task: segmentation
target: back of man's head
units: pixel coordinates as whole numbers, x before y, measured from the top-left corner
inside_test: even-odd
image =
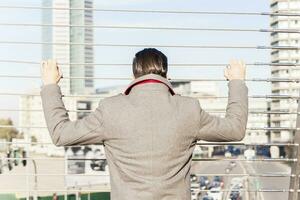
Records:
[[[133,73],[135,78],[151,73],[160,75],[166,78],[167,78],[168,64],[167,57],[160,51],[154,48],[146,48],[136,53],[134,58],[133,61]]]

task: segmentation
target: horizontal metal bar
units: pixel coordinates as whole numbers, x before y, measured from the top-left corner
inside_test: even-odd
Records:
[[[248,114],[253,114],[272,115],[274,114],[279,115],[277,114],[284,115],[299,114],[300,114],[300,112],[284,111],[251,111],[251,109],[249,109],[248,112]],[[209,109],[207,109],[205,110],[211,113],[226,113],[226,111],[221,111]],[[86,110],[88,111],[86,112],[92,112],[90,111]],[[78,112],[81,112],[79,109]],[[0,110],[1,112],[1,108]],[[72,112],[71,110],[70,112]]]
[[[196,161],[245,161],[250,162],[254,161],[257,162],[255,161],[261,162],[259,161],[266,162],[264,161],[271,162],[276,162],[280,161],[289,162],[297,162],[297,158],[277,158],[279,159],[275,158],[263,158],[247,159],[243,159],[239,158],[235,159],[229,158],[195,158],[191,160]]]
[[[79,158],[81,157],[72,158],[56,157],[50,157],[52,158],[46,157],[48,158],[42,157],[20,157],[12,158],[2,157],[2,160],[88,160],[92,161],[99,160],[106,160],[106,158]]]
[[[171,67],[200,67],[217,66],[221,66],[223,67],[228,65],[228,63],[169,63],[168,66]],[[132,66],[132,64],[128,63],[58,63],[61,65],[72,65],[70,66],[77,65],[85,65],[109,67],[114,66]],[[278,63],[258,62],[254,62],[252,63],[246,63],[246,66],[284,66],[293,67],[300,66],[300,63]],[[28,64],[39,65],[42,63],[39,61],[34,61],[18,60],[14,60],[0,59],[1,64],[2,63],[11,63]]]
[[[300,128],[286,127],[250,127],[246,129],[249,130],[274,130],[272,131],[279,130],[284,130],[289,131],[300,130]]]
[[[171,48],[187,48],[208,49],[253,49],[268,50],[272,49],[285,50],[299,50],[300,46],[248,46],[244,45],[244,46],[222,45],[171,45],[149,44],[123,44],[101,43],[81,43],[59,42],[38,42],[18,41],[0,41],[0,46],[1,44],[12,45],[76,45],[81,46],[79,45],[90,46],[112,47],[150,47]]]
[[[257,162],[277,162],[281,161],[286,162],[297,162],[297,158],[257,158],[251,159],[233,158],[193,158],[192,161],[238,161]],[[11,158],[3,157],[2,160],[106,160],[105,158],[101,159],[102,158],[82,158],[78,157],[74,158],[67,158],[67,159],[63,157],[46,157],[48,158],[42,157],[37,157],[31,158],[33,157],[28,157],[22,158],[24,157]]]
[[[19,141],[15,142],[5,141],[7,142],[0,141],[0,144],[16,145],[24,144],[39,145],[55,145],[51,142],[31,142]],[[83,146],[81,145],[71,145],[74,146]],[[64,148],[62,147],[56,147],[59,148]],[[104,144],[100,144],[98,145],[102,145]],[[67,145],[66,147],[68,147]]]
[[[283,131],[281,130],[291,131],[300,130],[300,128],[286,127],[248,127],[247,130],[268,130],[266,131],[274,130],[274,131],[276,130],[281,131],[279,130]],[[39,129],[43,129],[48,127],[44,126],[22,126],[6,125],[0,125],[0,128],[26,128],[35,129],[33,128]]]
[[[0,193],[11,192],[104,192],[103,189],[83,189],[79,187],[79,189],[47,189],[49,190],[43,189],[12,189],[0,190]],[[220,189],[219,192],[241,191],[246,192],[254,192],[252,193],[259,192],[294,192],[294,190],[292,189],[264,189],[252,190],[240,189],[236,190],[232,189]],[[196,189],[200,192],[207,192],[211,190],[207,189],[198,189],[200,187],[191,187],[191,189]],[[300,191],[299,189],[298,193]]]
[[[0,178],[2,176],[38,176],[36,177],[41,176],[81,176],[83,177],[88,176],[86,177],[93,176],[106,177],[110,175],[102,174],[59,174],[55,173],[43,174],[39,173],[35,174],[29,173],[25,173],[27,174],[0,174]]]
[[[140,10],[132,9],[111,9],[89,8],[76,8],[60,7],[56,7],[34,6],[17,6],[5,5],[1,5],[0,8],[3,9],[29,9],[42,10],[46,9],[55,10],[84,10],[107,12],[115,12],[136,13],[150,13],[171,14],[188,14],[209,15],[242,15],[273,16],[288,16],[295,17],[300,16],[300,14],[296,13],[284,12],[239,12],[217,11],[197,11],[175,10],[152,10],[138,9]]]
[[[295,174],[291,174],[275,173],[259,174],[242,174],[236,173],[238,174],[233,173],[227,174],[229,173],[220,173],[208,174],[204,173],[206,174],[200,173],[202,174],[197,173],[193,173],[194,175],[199,176],[223,176],[228,177],[232,176],[234,177],[238,176],[247,177],[295,177]]]
[[[248,113],[251,114],[276,114],[285,115],[296,114],[300,114],[300,112],[296,112],[278,111],[254,111],[248,110]],[[0,112],[34,112],[43,112],[43,110],[41,109],[1,109],[0,107]],[[82,112],[89,113],[95,111],[93,110],[71,110],[67,109],[67,112]],[[224,111],[209,109],[205,109],[210,113],[226,113],[225,109]]]
[[[52,193],[63,192],[79,192],[83,193],[84,192],[111,192],[106,190],[100,189],[81,189],[79,186],[78,188],[80,189],[73,189],[75,188],[69,189],[56,189],[58,188],[50,189],[29,189],[31,188],[25,189],[10,189],[0,190],[0,193],[5,193],[12,192],[10,193],[25,192],[54,192]]]
[[[297,143],[259,143],[252,143],[234,142],[197,142],[196,145],[203,146],[211,146],[211,145],[215,146],[220,145],[218,146],[229,145],[234,145],[251,146],[289,146],[293,146],[297,147],[300,145]],[[6,144],[10,145],[15,144],[23,144],[40,145],[53,145],[53,143],[51,142],[29,142],[21,141],[13,142],[5,141],[7,142],[0,141],[0,144]],[[74,146],[82,146],[80,145],[71,145]],[[59,148],[63,148],[61,147],[56,147]],[[101,145],[103,144],[98,144]]]
[[[278,173],[266,174],[230,174],[224,173],[206,174],[200,174],[196,173],[193,175],[200,176],[220,176],[229,177],[233,176],[250,177],[295,177],[295,174],[282,174]],[[40,173],[34,174],[30,173],[26,173],[24,174],[0,174],[0,178],[2,176],[84,176],[108,176],[110,175],[102,174],[69,174],[51,173]]]
[[[300,98],[299,96],[287,95],[249,95],[248,98],[258,98],[277,99],[292,99],[296,100]],[[99,99],[109,97],[109,95],[68,95],[62,94],[62,97],[79,98],[83,97],[88,98],[95,98]],[[6,93],[2,92],[1,91],[0,96],[40,96],[40,94],[36,94],[20,93]],[[192,97],[200,99],[213,99],[224,98],[228,98],[228,96],[192,96]],[[188,96],[190,96],[189,94]]]
[[[296,29],[251,29],[229,28],[206,28],[184,27],[179,27],[147,26],[134,26],[106,25],[83,25],[61,24],[51,24],[31,23],[0,23],[0,26],[10,26],[31,27],[69,27],[86,28],[90,28],[97,29],[95,28],[110,29],[125,29],[146,30],[158,30],[179,31],[213,31],[217,32],[221,31],[222,32],[256,32],[277,33],[300,33],[300,30]]]
[[[300,79],[290,78],[253,78],[251,79],[244,79],[245,81],[258,82],[300,82]],[[86,77],[76,77],[72,76],[74,77],[61,77],[64,79],[91,79],[96,80],[100,79],[101,80],[132,80],[132,78],[130,77]],[[168,78],[168,80],[173,81],[213,81],[218,82],[228,82],[228,80],[224,79],[215,79],[195,78]],[[0,75],[0,78],[24,78],[35,79],[39,79],[42,77],[41,76],[13,75]]]
[[[198,142],[195,144],[202,146],[206,146],[215,145],[213,146],[221,145],[219,146],[226,145],[234,145],[251,146],[293,146],[297,147],[300,145],[297,143],[252,143],[236,142]]]
[[[280,192],[294,192],[294,190],[292,189],[261,189],[255,190],[239,189],[221,189],[216,191],[223,192],[239,191],[242,192],[254,192],[252,193],[261,192],[277,192],[275,193]],[[208,192],[212,190],[207,189],[198,189],[200,187],[193,187],[195,186],[191,187],[191,189],[197,189],[197,191],[200,192]]]

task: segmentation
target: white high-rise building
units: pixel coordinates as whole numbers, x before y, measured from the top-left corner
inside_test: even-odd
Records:
[[[43,45],[43,59],[56,58],[61,69],[64,77],[93,77],[93,65],[88,63],[93,63],[93,45],[78,45],[78,43],[83,44],[93,44],[93,27],[82,27],[81,25],[93,25],[93,14],[91,9],[86,10],[80,9],[71,9],[74,8],[93,8],[93,0],[43,0],[43,7],[52,8],[54,9],[44,9],[42,15],[42,21],[44,25],[42,31],[42,41],[48,44]],[[39,95],[40,88],[36,88],[26,93],[34,95],[28,95],[20,96],[19,105],[20,109],[19,118],[19,127],[36,127],[34,128],[22,128],[22,131],[28,136],[34,136],[38,142],[47,143],[51,143],[51,139],[47,129],[45,121],[43,112],[41,112],[42,108],[41,99]],[[94,84],[92,79],[63,79],[59,83],[63,95],[75,94],[90,94],[94,93]],[[72,98],[67,97],[62,99],[67,109],[75,111],[82,109],[83,105],[88,105],[86,109],[93,109],[99,103],[83,97]],[[78,112],[69,112],[70,119],[75,120],[82,117],[86,113]],[[76,63],[76,65],[70,65],[70,63]],[[80,25],[78,26],[67,26],[69,25]],[[77,43],[72,45],[69,43]]]
[[[295,63],[299,64],[300,56],[300,50],[293,50],[275,49],[271,51],[271,63]],[[275,32],[271,34],[271,46],[295,46],[300,47],[300,33],[279,33]],[[300,30],[300,19],[296,16],[272,16],[270,26],[274,29],[291,29]],[[270,6],[272,12],[295,13],[300,13],[300,0],[272,0]],[[293,95],[298,96],[300,87],[298,83],[282,82],[272,82],[272,94],[285,95]],[[294,78],[298,79],[300,76],[300,67],[283,66],[272,66],[271,70],[272,78]],[[280,111],[293,112],[297,111],[297,101],[290,99],[273,99],[271,103],[271,109],[274,111]],[[271,115],[271,126],[276,127],[296,127],[296,115],[282,115],[278,114],[276,115]],[[272,131],[271,136],[271,142],[290,142],[293,138],[293,131]]]
[[[42,35],[43,42],[50,43],[43,45],[43,59],[48,59],[53,58],[57,59],[58,63],[72,63],[77,65],[61,64],[60,65],[64,77],[93,77],[94,71],[92,63],[93,63],[93,54],[94,50],[92,45],[93,41],[93,27],[89,26],[93,24],[93,11],[89,8],[93,8],[93,0],[43,0],[43,7],[51,7],[55,9],[46,9],[43,11],[42,22],[47,26],[43,26]],[[94,84],[93,79],[62,79],[60,85],[64,94],[88,94],[94,91]],[[85,10],[79,8],[81,8],[88,8]]]

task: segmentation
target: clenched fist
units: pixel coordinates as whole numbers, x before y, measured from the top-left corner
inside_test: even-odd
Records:
[[[246,66],[244,62],[245,61],[239,60],[231,60],[229,64],[224,70],[224,77],[228,80],[239,79],[243,80],[245,79],[246,71]]]
[[[60,80],[63,77],[61,72],[60,71],[58,66],[56,60],[49,59],[47,60],[43,60],[41,63],[41,72],[42,80],[44,85],[56,83],[57,84]]]

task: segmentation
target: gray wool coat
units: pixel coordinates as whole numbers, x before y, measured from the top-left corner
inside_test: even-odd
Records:
[[[80,120],[70,121],[68,114],[63,102],[60,87],[56,84],[42,85],[40,93],[47,126],[53,142],[57,146],[76,145],[99,144],[103,143],[110,173],[111,195],[111,200],[191,200],[190,183],[190,174],[192,155],[197,140],[216,141],[241,141],[245,135],[248,113],[248,88],[243,80],[236,79],[228,81],[228,101],[225,117],[220,117],[209,114],[201,108],[198,99],[177,94],[172,94],[172,86],[167,78],[155,74],[148,74],[135,79],[129,84],[128,95],[122,93],[100,100],[97,109]],[[146,79],[153,79],[162,83],[155,83],[135,84]]]

